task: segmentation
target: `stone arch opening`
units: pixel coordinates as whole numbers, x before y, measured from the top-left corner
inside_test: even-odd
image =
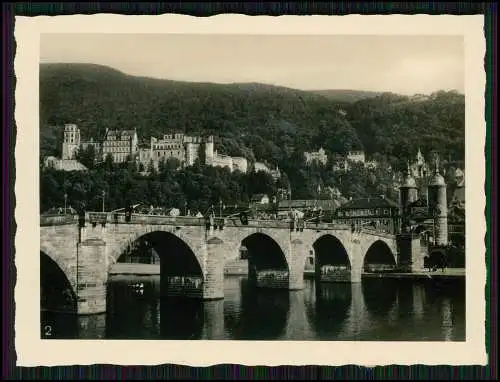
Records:
[[[322,282],[346,282],[351,280],[351,263],[347,251],[341,241],[333,235],[324,235],[315,241],[313,245],[315,256],[315,268],[316,280]]]
[[[120,263],[130,263],[159,265],[160,261],[159,256],[153,245],[152,241],[148,234],[141,236],[131,243],[128,244],[123,253],[119,254],[119,256],[115,262]]]
[[[203,295],[203,288],[204,274],[201,265],[192,248],[183,240],[171,233],[162,231],[155,231],[143,235],[128,245],[122,253],[118,256],[117,261],[119,263],[127,262],[127,259],[136,259],[136,263],[143,263],[140,265],[134,265],[138,269],[146,264],[152,264],[151,259],[155,259],[154,261],[157,266],[159,261],[160,287],[160,295],[168,297],[188,297],[201,298]]]
[[[369,273],[376,272],[381,272],[394,271],[396,267],[396,263],[394,255],[392,251],[389,246],[385,242],[381,240],[377,240],[370,246],[364,257],[363,266],[364,271]]]
[[[77,299],[76,294],[66,274],[54,260],[48,255],[40,250],[40,304],[42,311],[65,313],[70,313],[72,314],[77,312]]]
[[[275,288],[288,288],[289,282],[289,269],[287,260],[283,251],[279,244],[272,238],[266,234],[258,233],[254,233],[242,240],[241,245],[247,249],[248,267],[248,278],[253,284],[260,287]]]

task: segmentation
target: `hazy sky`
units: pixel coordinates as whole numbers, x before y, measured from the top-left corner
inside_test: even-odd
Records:
[[[260,82],[307,90],[314,89],[345,89],[379,91],[390,91],[404,94],[429,93],[438,90],[457,90],[464,93],[464,48],[462,36],[355,36],[351,35],[317,36],[236,35],[125,34],[46,34],[41,36],[41,62],[80,62],[107,65],[128,74],[176,80],[225,83],[238,82]]]

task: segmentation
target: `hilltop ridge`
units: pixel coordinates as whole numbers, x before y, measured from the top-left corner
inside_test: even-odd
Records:
[[[132,76],[106,66],[93,64],[40,64],[40,101],[41,155],[58,155],[62,139],[61,126],[65,123],[77,123],[81,129],[83,138],[102,137],[106,129],[137,129],[140,139],[145,143],[153,136],[161,136],[166,133],[179,132],[195,135],[214,135],[219,152],[231,156],[243,156],[251,161],[259,157],[271,164],[288,165],[292,157],[298,160],[305,151],[314,151],[323,146],[327,154],[361,148],[369,155],[377,153],[403,161],[420,148],[424,152],[439,148],[444,156],[464,157],[465,143],[465,96],[456,92],[439,92],[429,95],[404,96],[392,93],[361,92],[348,90],[326,90],[308,91],[254,82],[223,84],[205,82],[200,83]]]
[[[212,134],[218,138],[217,144],[226,155],[244,156],[251,160],[256,157],[266,158],[270,161],[278,162],[284,159],[283,147],[289,155],[298,147],[311,150],[323,143],[329,151],[341,151],[348,147],[358,147],[362,146],[349,122],[338,112],[338,107],[325,97],[310,92],[264,84],[252,83],[219,84],[186,82],[130,76],[110,68],[91,64],[41,64],[40,69],[40,123],[45,142],[44,149],[54,152],[61,132],[56,128],[66,123],[78,123],[84,136],[102,136],[106,128],[115,129],[125,129],[136,128],[142,140],[170,132],[181,132],[189,134]],[[327,137],[337,137],[333,141]]]

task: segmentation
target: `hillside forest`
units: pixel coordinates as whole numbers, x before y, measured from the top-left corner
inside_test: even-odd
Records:
[[[382,194],[397,201],[397,176],[415,157],[419,148],[426,158],[437,151],[445,168],[448,184],[453,187],[453,169],[465,160],[465,95],[452,91],[440,91],[427,96],[411,97],[388,93],[361,93],[355,98],[352,93],[304,91],[256,83],[232,84],[191,83],[129,76],[108,67],[86,64],[43,64],[40,68],[40,165],[41,211],[63,205],[65,193],[70,206],[84,203],[90,209],[99,209],[102,204],[102,191],[106,193],[106,210],[124,207],[128,203],[142,203],[147,205],[182,208],[204,212],[213,204],[247,204],[252,195],[259,193],[277,195],[280,189],[291,190],[292,199],[333,198],[331,190],[335,188],[346,198]],[[198,161],[194,166],[177,170],[178,164],[173,161],[162,163],[158,169],[145,174],[134,164],[115,164],[109,159],[95,165],[92,152],[81,152],[78,159],[89,168],[88,172],[65,172],[43,167],[43,159],[48,156],[60,157],[64,123],[77,123],[84,139],[100,140],[107,129],[136,129],[142,146],[148,146],[151,135],[157,137],[176,132],[197,136],[214,135],[216,150],[221,154],[246,157],[250,163],[263,162],[272,168],[279,167],[282,177],[276,181],[268,174],[251,172],[244,174],[226,169],[207,167]],[[364,150],[367,159],[377,161],[378,168],[370,169],[354,164],[349,172],[333,172],[331,159],[333,154],[343,154],[350,150]],[[329,158],[327,165],[305,166],[304,151],[317,151],[322,146]]]

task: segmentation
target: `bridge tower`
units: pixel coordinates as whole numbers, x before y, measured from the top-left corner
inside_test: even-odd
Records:
[[[421,252],[420,237],[413,234],[410,221],[410,207],[418,198],[418,189],[414,178],[412,176],[410,166],[408,163],[406,174],[400,187],[401,232],[397,235],[398,259],[397,263],[400,270],[407,272],[417,271],[423,268],[423,258]]]
[[[430,178],[428,186],[428,198],[429,212],[433,219],[434,223],[434,236],[435,244],[439,246],[444,246],[448,244],[447,202],[447,187],[444,178],[439,171],[438,161],[436,159],[434,173],[432,177]]]
[[[409,217],[409,207],[411,203],[415,202],[418,198],[418,189],[414,178],[412,177],[409,162],[408,165],[406,175],[402,183],[399,188],[400,190],[400,196],[401,220],[401,227],[404,232],[409,226],[408,215]]]

